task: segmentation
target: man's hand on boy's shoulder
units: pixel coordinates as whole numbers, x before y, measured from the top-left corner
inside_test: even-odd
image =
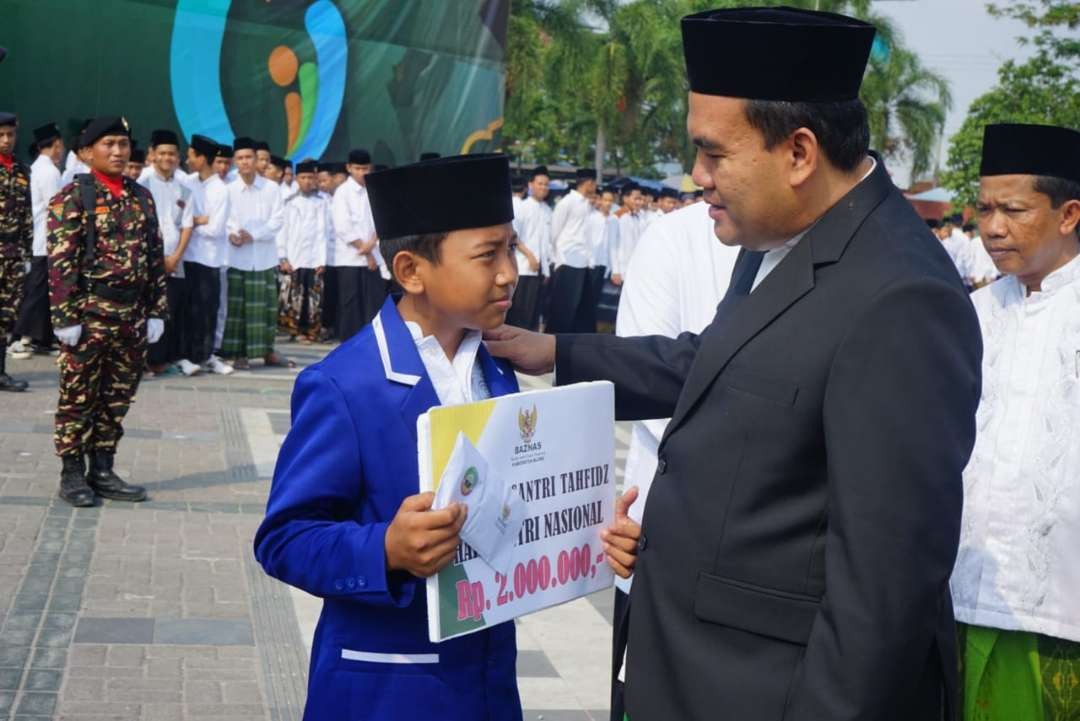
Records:
[[[402,503],[385,533],[385,550],[388,570],[401,570],[421,578],[429,577],[448,565],[453,559],[460,540],[459,534],[466,518],[467,508],[460,504],[453,504],[445,509],[431,510],[434,494],[429,492],[407,497]]]

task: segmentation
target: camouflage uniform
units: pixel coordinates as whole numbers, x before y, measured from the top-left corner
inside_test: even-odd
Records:
[[[112,454],[123,433],[122,422],[138,386],[146,360],[146,318],[167,318],[166,281],[162,240],[151,193],[125,177],[121,195],[115,198],[103,184],[95,180],[96,200],[94,208],[83,209],[77,182],[69,184],[54,198],[49,210],[48,239],[50,304],[53,327],[59,329],[82,324],[82,334],[76,347],[63,346],[60,356],[60,395],[55,421],[55,445],[58,456],[72,456],[94,451]],[[97,236],[93,268],[84,267],[87,213],[95,220]],[[136,195],[142,196],[150,215],[144,213]]]
[[[25,263],[30,260],[33,232],[29,177],[29,170],[16,160],[10,170],[0,163],[0,346],[5,345],[8,334],[12,332],[23,291],[25,270]]]

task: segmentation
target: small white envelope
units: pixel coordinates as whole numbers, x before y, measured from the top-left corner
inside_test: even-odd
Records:
[[[461,532],[461,539],[470,546],[495,570],[505,575],[512,558],[517,536],[527,512],[526,505],[512,488],[501,479],[491,477],[488,472],[488,465],[482,455],[463,433],[459,433],[452,453],[437,489],[434,509],[444,508],[455,502],[461,503],[468,508],[468,514]]]

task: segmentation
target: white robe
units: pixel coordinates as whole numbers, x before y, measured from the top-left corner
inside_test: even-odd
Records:
[[[733,268],[740,249],[723,245],[715,236],[707,202],[699,202],[661,217],[647,229],[637,244],[620,298],[616,329],[618,336],[662,335],[674,338],[682,332],[701,332],[713,319],[717,306],[727,290]],[[631,440],[624,473],[624,487],[638,486],[640,494],[628,515],[640,522],[656,467],[658,446],[668,419],[636,422],[632,425]],[[616,585],[628,593],[631,581],[616,578]]]
[[[1080,257],[1045,278],[1041,291],[1028,296],[1018,279],[1010,275],[972,294],[984,341],[982,397],[976,420],[977,432],[973,455],[964,473],[965,499],[959,555],[951,583],[957,620],[961,622],[1009,630],[1023,630],[1080,642],[1080,379]]]

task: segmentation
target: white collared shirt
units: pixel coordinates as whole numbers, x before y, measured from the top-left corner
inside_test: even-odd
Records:
[[[611,270],[613,275],[625,276],[636,248],[645,228],[646,222],[641,212],[627,212],[618,218],[618,238],[616,250],[613,254]]]
[[[148,189],[153,197],[164,244],[164,253],[166,257],[172,255],[179,246],[181,229],[193,227],[193,205],[191,201],[192,191],[176,176],[170,179],[165,179],[155,169],[150,168],[151,172],[140,175],[139,184]],[[176,270],[176,277],[182,277],[182,264]]]
[[[250,186],[240,176],[227,186],[230,207],[227,225],[227,234],[234,234],[245,229],[254,240],[239,246],[228,243],[227,248],[228,264],[230,268],[249,271],[261,271],[276,267],[279,263],[277,248],[277,235],[283,226],[283,212],[280,192],[277,185],[256,174]]]
[[[61,177],[61,181],[62,187],[74,181],[75,175],[90,173],[91,171],[90,167],[83,163],[78,157],[73,150],[69,150],[65,160],[64,170]]]
[[[406,320],[405,324],[413,338],[425,369],[434,387],[441,405],[453,405],[483,400],[491,397],[481,366],[477,361],[482,338],[480,331],[467,331],[453,359],[449,359],[435,336],[424,336],[420,327],[417,323]]]
[[[707,203],[700,202],[665,215],[652,224],[642,236],[630,265],[630,272],[621,292],[616,325],[616,334],[623,337],[649,335],[661,335],[673,338],[684,332],[700,333],[713,319],[718,304],[726,292],[739,248],[724,245],[716,239]],[[634,422],[631,431],[631,439],[625,466],[623,488],[638,486],[640,495],[629,511],[629,516],[640,523],[656,470],[658,446],[668,422],[664,419]],[[616,578],[617,587],[628,593],[632,580]]]
[[[585,229],[585,222],[589,214],[593,209],[588,200],[574,188],[560,200],[553,211],[551,232],[554,240],[554,262],[557,267],[564,265],[576,268],[588,268],[590,251]]]
[[[1024,630],[1080,643],[1080,563],[1076,562],[1080,541],[1080,256],[1047,277],[1041,284],[1042,291],[1029,294],[1017,278],[1009,275],[971,295],[983,335],[982,394],[976,418],[976,442],[964,476],[964,505],[959,554],[951,583],[957,621],[1007,630]]]
[[[533,271],[529,266],[528,260],[523,253],[517,252],[516,256],[519,276],[527,276],[546,275],[548,265],[551,261],[550,254],[552,211],[548,205],[531,197],[522,200],[514,215],[519,222],[519,243],[527,247],[537,258],[540,264],[540,271]]]
[[[366,188],[350,177],[346,182],[339,186],[332,196],[333,242],[327,256],[328,264],[337,267],[368,267],[367,259],[352,243],[358,240],[366,242],[377,236]],[[377,242],[372,253],[383,277],[389,280],[389,275]]]
[[[61,190],[63,186],[61,174],[51,159],[44,155],[39,155],[31,166],[30,173],[31,198],[33,222],[33,241],[32,252],[35,257],[47,256],[47,223],[49,202],[53,196]]]
[[[193,216],[198,217],[206,216],[209,222],[195,227],[184,257],[185,261],[194,262],[212,268],[222,267],[226,264],[227,224],[230,204],[227,187],[217,173],[211,173],[207,180],[191,180],[189,186],[193,191],[191,201]]]
[[[760,265],[752,286],[751,292],[756,289],[802,239],[814,225],[813,224],[789,240],[779,247],[766,251]],[[856,186],[864,181],[873,173],[877,166],[877,160],[872,156],[868,156],[871,160],[871,166],[860,179]]]
[[[309,195],[298,194],[290,198],[285,205],[284,218],[284,226],[278,236],[279,242],[278,253],[281,258],[287,260],[294,269],[325,267],[327,250],[331,238],[330,203],[316,192]]]
[[[609,215],[605,215],[596,209],[592,209],[586,220],[585,230],[590,252],[588,267],[593,268],[602,267],[606,269],[610,267],[612,251],[618,245],[618,225],[615,219]]]

